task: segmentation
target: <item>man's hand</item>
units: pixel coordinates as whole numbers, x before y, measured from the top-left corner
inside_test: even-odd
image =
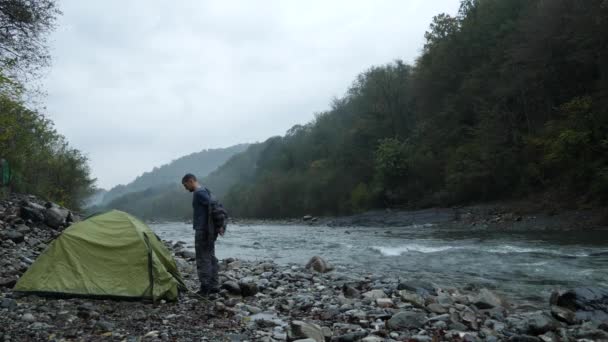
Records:
[[[221,227],[218,231],[218,233],[220,236],[224,236],[225,232],[225,227]]]

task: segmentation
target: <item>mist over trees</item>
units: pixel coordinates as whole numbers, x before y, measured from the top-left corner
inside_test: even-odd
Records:
[[[400,61],[370,68],[357,77],[345,96],[335,100],[328,111],[320,113],[309,124],[293,126],[285,136],[272,138],[257,147],[255,163],[232,168],[254,171],[229,188],[224,198],[227,206],[238,216],[278,218],[306,214],[344,214],[380,207],[451,205],[461,203],[528,196],[537,193],[545,193],[548,199],[576,205],[606,201],[608,197],[608,4],[602,0],[464,0],[456,16],[441,14],[435,17],[425,37],[427,41],[422,54],[412,67]],[[217,172],[239,173],[226,165]]]
[[[24,100],[28,90],[22,82],[39,77],[39,71],[49,66],[50,59],[47,49],[47,36],[54,27],[56,18],[60,13],[54,1],[40,0],[29,1],[15,0],[0,0],[0,157],[8,161],[11,171],[8,189],[18,192],[34,194],[70,207],[77,208],[91,191],[94,181],[90,176],[87,158],[79,151],[69,146],[65,138],[54,129],[53,124],[44,114],[34,108]]]

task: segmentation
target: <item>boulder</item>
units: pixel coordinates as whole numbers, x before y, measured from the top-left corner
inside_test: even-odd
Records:
[[[575,317],[577,321],[596,321],[600,322],[604,321],[608,321],[608,288],[592,288],[576,288],[563,292],[554,292],[551,297],[550,301],[552,305],[570,310],[575,313]]]
[[[329,272],[333,270],[333,267],[327,263],[324,259],[319,256],[313,256],[306,265],[306,269],[313,270],[320,273],[325,273]]]
[[[301,339],[311,339],[317,342],[325,342],[325,337],[321,327],[315,324],[302,321],[293,321],[288,328],[287,333],[288,341],[295,341]]]
[[[566,308],[561,307],[553,305],[551,308],[551,312],[553,316],[554,317],[559,320],[563,322],[567,323],[571,325],[576,323],[576,316],[574,312]]]
[[[50,227],[56,229],[66,225],[66,220],[69,214],[69,211],[55,206],[52,206],[46,210],[44,214],[45,218],[45,223]]]
[[[407,311],[408,312],[400,312],[392,316],[387,322],[387,327],[392,330],[398,330],[415,329],[422,328],[427,320],[425,315],[423,313]]]
[[[44,211],[47,209],[42,206],[34,203],[28,202],[26,205],[20,208],[20,216],[25,220],[30,220],[36,223],[45,221]]]

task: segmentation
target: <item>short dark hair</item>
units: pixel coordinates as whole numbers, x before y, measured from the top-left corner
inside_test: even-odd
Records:
[[[182,179],[182,184],[188,182],[190,180],[192,180],[197,181],[197,180],[196,176],[190,173],[189,173],[185,175],[184,175]]]

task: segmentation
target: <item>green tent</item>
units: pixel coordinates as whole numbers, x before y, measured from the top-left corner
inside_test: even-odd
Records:
[[[75,224],[66,229],[37,259],[17,283],[14,290],[28,293],[131,298],[176,300],[178,296],[178,288],[185,288],[183,281],[177,269],[176,264],[169,251],[150,229],[147,225],[129,214],[115,210],[97,215]]]

